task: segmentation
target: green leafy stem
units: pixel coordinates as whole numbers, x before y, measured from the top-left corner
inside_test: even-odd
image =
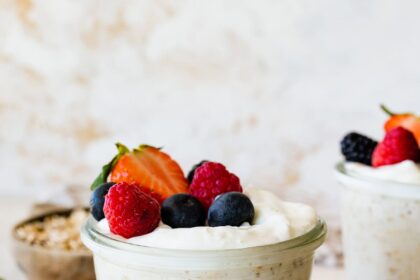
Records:
[[[118,151],[117,155],[114,156],[111,161],[103,166],[101,171],[99,175],[96,178],[91,185],[90,189],[93,191],[101,185],[107,182],[107,179],[110,173],[113,169],[120,158],[125,154],[129,152],[129,149],[124,145],[120,143],[116,143],[116,146]]]
[[[407,112],[403,113],[396,113],[392,111],[387,107],[383,104],[381,104],[380,107],[385,113],[391,117],[397,115],[410,115],[412,114]]]

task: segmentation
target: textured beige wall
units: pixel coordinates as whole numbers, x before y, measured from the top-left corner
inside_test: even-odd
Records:
[[[192,164],[204,158],[223,162],[241,177],[244,184],[269,188],[289,199],[304,201],[316,206],[334,228],[337,222],[337,186],[332,175],[332,166],[339,158],[337,144],[340,137],[350,129],[357,129],[379,137],[384,117],[377,108],[381,100],[401,110],[420,108],[419,36],[417,31],[420,21],[417,15],[419,4],[406,1],[336,1],[328,0],[268,1],[195,1],[128,1],[0,0],[0,172],[1,178],[0,193],[17,195],[32,194],[42,198],[69,185],[79,185],[85,189],[104,162],[114,154],[113,143],[118,140],[132,146],[144,142],[164,147],[187,171]]]

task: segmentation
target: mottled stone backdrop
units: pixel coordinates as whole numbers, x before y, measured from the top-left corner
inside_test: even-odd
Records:
[[[221,161],[240,176],[244,185],[268,188],[289,199],[307,202],[318,208],[321,215],[327,218],[333,230],[337,227],[337,186],[332,175],[333,165],[339,158],[337,144],[340,137],[351,128],[380,137],[384,117],[377,106],[382,101],[397,110],[420,110],[420,69],[419,2],[394,0],[313,1],[309,0],[266,0],[262,1],[238,0],[187,1],[145,0],[129,1],[67,0],[0,0],[0,195],[30,195],[41,199],[70,185],[86,188],[103,163],[113,157],[115,140],[131,146],[146,143],[163,146],[187,171],[193,163],[205,159]]]

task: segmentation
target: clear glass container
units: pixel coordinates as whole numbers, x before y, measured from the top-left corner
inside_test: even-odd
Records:
[[[269,245],[242,249],[220,250],[180,250],[153,248],[131,244],[105,235],[96,229],[94,220],[90,218],[82,229],[81,236],[85,245],[93,251],[96,276],[98,280],[171,279],[216,279],[220,280],[227,279],[310,279],[314,252],[325,240],[327,230],[325,222],[320,220],[312,230],[305,234],[287,241]]]
[[[343,234],[343,242],[346,272],[347,279],[391,280],[402,279],[420,279],[420,185],[393,182],[358,176],[347,171],[343,162],[336,165],[336,176],[341,185],[341,218]]]

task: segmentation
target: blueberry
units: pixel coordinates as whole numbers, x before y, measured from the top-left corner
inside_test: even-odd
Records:
[[[187,176],[188,183],[191,184],[192,180],[193,180],[196,169],[205,163],[209,161],[205,160],[202,160],[202,161],[194,165],[190,171],[189,172]]]
[[[230,192],[219,195],[210,207],[208,211],[208,225],[212,227],[223,226],[240,226],[242,223],[247,222],[252,223],[254,216],[254,207],[250,199],[245,195],[239,192]]]
[[[90,200],[91,211],[94,218],[98,221],[99,221],[105,217],[104,215],[103,208],[105,200],[105,195],[108,193],[109,189],[116,183],[110,182],[101,185],[92,192]]]
[[[206,214],[204,208],[199,200],[191,195],[182,193],[180,194],[176,194],[166,199],[163,203],[161,209],[161,216],[162,222],[168,225],[173,228],[187,228],[205,225]]]

